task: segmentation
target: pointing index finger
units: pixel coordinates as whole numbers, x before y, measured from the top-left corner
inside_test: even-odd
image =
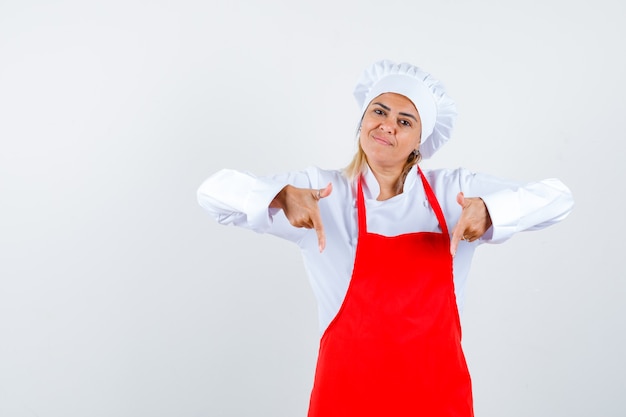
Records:
[[[461,240],[462,236],[461,228],[460,228],[458,224],[456,225],[454,229],[450,245],[450,252],[452,256],[455,256],[459,241]]]
[[[324,229],[320,214],[318,209],[312,217],[313,227],[315,229],[318,239],[318,243],[320,254],[325,248],[326,242]]]

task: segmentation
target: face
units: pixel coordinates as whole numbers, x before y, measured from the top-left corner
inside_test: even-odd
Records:
[[[421,132],[421,121],[417,110],[412,102],[404,96],[393,93],[384,93],[373,99],[366,109],[362,120],[359,138],[360,144],[367,157],[368,164],[387,169],[402,169],[405,164],[410,153],[419,147]]]

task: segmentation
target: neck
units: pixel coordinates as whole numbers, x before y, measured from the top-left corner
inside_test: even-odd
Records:
[[[402,167],[398,168],[394,168],[378,167],[370,165],[370,168],[378,183],[380,188],[380,192],[377,198],[380,201],[386,200],[395,196],[401,193],[403,189],[404,178],[403,177],[403,171]]]

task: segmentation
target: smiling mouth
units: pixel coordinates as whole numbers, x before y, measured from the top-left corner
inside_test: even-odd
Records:
[[[390,144],[392,143],[388,140],[384,138],[376,136],[373,136],[374,141],[375,141],[380,144],[388,146],[392,145]]]

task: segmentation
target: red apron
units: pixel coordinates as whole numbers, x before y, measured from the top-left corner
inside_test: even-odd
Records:
[[[449,234],[442,211],[423,173],[418,169],[428,199],[438,219],[442,233],[428,232],[412,233],[389,237],[367,232],[365,207],[361,183],[359,180],[357,200],[359,234],[353,273],[343,304],[321,339],[317,366],[308,417],[404,417],[472,417],[473,411],[470,378],[461,346],[461,330],[454,292]]]

